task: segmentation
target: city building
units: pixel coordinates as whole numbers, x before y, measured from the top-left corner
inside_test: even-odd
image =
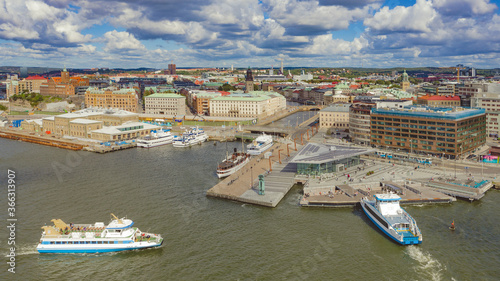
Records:
[[[168,64],[168,70],[164,72],[166,73],[164,74],[172,75],[176,75],[176,65],[174,64]]]
[[[252,73],[252,71],[249,66],[245,80],[245,93],[247,93],[254,90],[254,81]]]
[[[351,106],[349,109],[349,132],[352,142],[362,145],[370,145],[371,139],[371,129],[370,118],[372,108],[401,108],[412,105],[412,100],[382,100],[378,97],[372,96],[358,96],[356,101]]]
[[[297,174],[310,175],[320,175],[326,173],[331,173],[344,171],[346,169],[360,164],[360,155],[365,155],[373,152],[376,150],[355,147],[351,147],[336,145],[335,146],[320,144],[309,142],[291,159],[290,163],[293,163],[297,165]]]
[[[496,137],[500,137],[500,93],[479,93],[474,95],[471,99],[471,106],[484,109],[486,113],[486,132],[489,136]]]
[[[21,122],[21,128],[24,130],[52,135],[63,136],[67,136],[81,138],[88,138],[105,141],[112,140],[113,136],[110,138],[105,138],[93,136],[93,131],[108,128],[119,127],[124,124],[138,123],[138,114],[122,110],[102,109],[87,108],[79,111],[48,117],[41,119],[32,119]],[[146,126],[139,129],[139,135],[144,135],[149,134],[152,128]],[[127,137],[133,138],[127,134],[131,132],[125,132],[121,134],[120,139]]]
[[[352,142],[362,145],[370,145],[371,140],[370,139],[371,126],[370,121],[371,109],[377,105],[373,102],[355,102],[349,109],[349,132]]]
[[[110,108],[129,111],[132,112],[137,112],[138,108],[138,97],[135,89],[119,89],[115,87],[109,87],[104,89],[92,88],[87,88],[85,95],[85,103],[86,107],[93,107]]]
[[[430,95],[426,94],[428,95],[421,96],[417,98],[417,104],[422,105],[436,107],[443,107],[460,106],[461,104],[461,100],[459,96],[451,95],[445,95],[447,96],[439,95]]]
[[[119,141],[132,140],[143,137],[150,134],[154,130],[158,130],[162,127],[154,125],[140,122],[127,122],[120,125],[107,127],[104,127],[100,129],[94,130],[91,133],[91,139],[98,140],[104,142],[115,141]]]
[[[320,128],[337,129],[345,130],[349,128],[349,110],[350,104],[335,104],[337,105],[332,105],[323,109],[319,111],[319,120]]]
[[[186,115],[186,97],[181,95],[170,93],[157,93],[145,97],[145,114],[151,114],[170,115],[174,116],[181,115]]]
[[[486,115],[484,109],[472,109],[457,107],[438,108],[438,107],[409,106],[402,108],[372,108],[371,113],[371,144],[375,146],[391,148],[411,152],[419,152],[427,154],[440,155],[448,155],[451,159],[474,150],[485,143],[486,139]]]
[[[26,91],[30,93],[40,93],[40,86],[48,81],[45,77],[37,76],[30,76],[22,80],[19,80],[15,77],[7,79],[6,84],[6,88],[7,96],[9,97]]]
[[[286,109],[286,99],[280,94],[273,92],[254,91],[247,93],[236,93],[211,99],[210,104],[210,112],[211,116],[224,117],[233,117],[256,118],[265,118]]]
[[[406,70],[404,70],[404,73],[402,75],[401,90],[406,92],[410,87],[410,83],[408,77],[408,73],[407,75]]]
[[[57,96],[62,97],[72,96],[76,94],[75,88],[84,89],[89,86],[89,79],[87,78],[75,76],[70,78],[70,74],[65,68],[61,73],[61,77],[53,77],[49,78],[47,82],[42,83],[40,86],[40,94],[45,95]]]

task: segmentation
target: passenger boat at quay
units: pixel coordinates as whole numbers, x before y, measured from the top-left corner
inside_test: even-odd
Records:
[[[401,208],[399,203],[402,198],[395,194],[374,194],[375,200],[369,200],[367,196],[361,199],[361,205],[364,212],[373,223],[389,237],[400,244],[405,245],[418,244],[422,243],[422,235],[415,221],[405,210]]]
[[[247,153],[241,152],[237,152],[237,148],[234,148],[234,152],[230,155],[227,155],[225,159],[218,165],[217,170],[217,174],[218,178],[221,178],[226,177],[234,173],[239,170],[243,167],[245,166],[245,164],[249,162],[251,156]]]
[[[271,135],[266,135],[264,132],[263,134],[257,137],[252,143],[247,146],[247,153],[251,155],[258,155],[270,148],[273,144],[273,139]]]
[[[191,128],[191,130],[186,132],[181,135],[183,136],[175,136],[173,142],[173,146],[176,147],[188,147],[192,146],[196,144],[200,144],[208,140],[208,136],[204,131],[203,129],[196,127],[195,128]]]
[[[139,139],[137,141],[137,147],[140,147],[149,148],[172,143],[174,137],[171,133],[170,130],[161,130],[157,131],[154,131],[148,136],[143,137],[145,138]]]
[[[134,223],[132,220],[124,218],[119,219],[114,214],[110,214],[113,218],[109,224],[105,225],[101,221],[94,224],[66,224],[60,219],[53,219],[54,226],[42,226],[43,231],[41,239],[36,249],[40,253],[94,253],[111,252],[149,248],[161,246],[163,242],[162,236],[157,234],[142,232],[136,227],[133,227]]]

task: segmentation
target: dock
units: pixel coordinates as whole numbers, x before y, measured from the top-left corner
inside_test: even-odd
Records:
[[[207,191],[206,196],[212,197],[221,198],[240,202],[269,207],[276,207],[289,191],[295,183],[295,178],[296,165],[287,162],[297,153],[294,149],[294,144],[293,143],[276,143],[269,149],[258,156],[253,156],[249,163],[234,174],[226,178]],[[264,175],[265,191],[263,195],[259,195],[258,186],[258,175]],[[268,159],[264,155],[269,152],[273,154]]]
[[[77,151],[83,149],[84,145],[69,141],[48,137],[20,133],[16,133],[8,131],[0,131],[0,137],[15,140],[17,140],[44,145],[73,150]]]

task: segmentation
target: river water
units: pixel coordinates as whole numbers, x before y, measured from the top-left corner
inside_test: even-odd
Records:
[[[0,248],[2,256],[0,280],[286,280],[495,280],[500,276],[500,228],[499,224],[500,192],[492,190],[479,202],[472,203],[461,201],[445,205],[406,206],[407,211],[415,218],[423,234],[423,245],[400,247],[381,234],[358,208],[300,208],[298,204],[300,188],[294,187],[277,208],[272,209],[206,197],[205,192],[218,182],[215,172],[216,165],[225,155],[225,145],[208,143],[188,149],[174,148],[170,145],[151,149],[131,149],[105,154],[72,151],[4,139],[0,139],[0,220],[3,224],[0,235]],[[162,248],[106,254],[38,254],[35,249],[41,234],[41,226],[51,224],[50,220],[56,218],[75,223],[110,222],[110,213],[131,218],[141,230],[162,234],[165,239]],[[7,273],[7,168],[16,171],[16,274]],[[454,219],[457,228],[453,233],[447,228]],[[236,142],[228,144],[230,149],[241,146]]]

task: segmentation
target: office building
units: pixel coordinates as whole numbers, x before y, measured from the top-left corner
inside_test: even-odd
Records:
[[[396,149],[411,152],[421,152],[426,154],[441,155],[447,155],[453,158],[466,153],[471,152],[486,142],[486,115],[484,109],[472,109],[457,107],[449,107],[445,108],[414,106],[409,106],[402,108],[373,108],[371,111],[371,145]]]

